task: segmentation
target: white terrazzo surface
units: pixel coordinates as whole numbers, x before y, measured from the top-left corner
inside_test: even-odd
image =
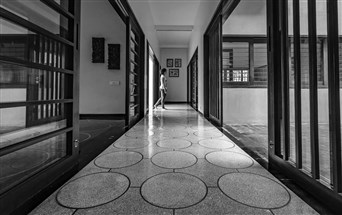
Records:
[[[313,209],[291,191],[284,186],[266,170],[195,111],[186,105],[167,105],[167,110],[158,109],[151,115],[147,116],[98,156],[96,161],[90,163],[60,189],[53,194],[30,213],[32,214],[63,214],[67,215],[80,214],[207,214],[318,214]]]

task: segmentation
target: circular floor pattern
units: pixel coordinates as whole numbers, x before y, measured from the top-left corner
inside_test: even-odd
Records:
[[[204,131],[213,130],[216,128],[211,125],[207,125],[205,124],[203,125],[191,125],[190,128],[195,131]]]
[[[139,162],[143,159],[143,156],[139,153],[135,152],[123,151],[118,151],[120,152],[115,152],[103,155],[97,158],[96,158],[94,162],[96,166],[103,168],[109,168],[107,169],[117,168],[121,168],[131,166]]]
[[[253,207],[268,209],[280,208],[288,204],[290,200],[290,194],[282,185],[277,182],[273,180],[263,176],[250,173],[229,173],[219,178],[218,185],[222,192],[226,194],[229,197],[240,203]]]
[[[157,144],[158,146],[163,148],[178,149],[186,148],[190,146],[191,146],[191,142],[186,140],[178,139],[168,139],[164,140],[160,140]]]
[[[209,148],[218,149],[227,149],[232,148],[236,145],[230,141],[225,140],[213,139],[206,139],[204,140],[199,141],[199,145]]]
[[[224,135],[219,131],[211,130],[207,131],[205,130],[202,130],[194,132],[194,136],[195,135],[199,137],[210,138],[220,137]]]
[[[79,209],[84,208],[88,208],[97,206],[105,204],[114,200],[118,198],[126,192],[129,187],[130,183],[129,179],[125,176],[118,173],[104,172],[87,175],[69,182],[58,191],[56,198],[59,204],[66,207],[71,208]]]
[[[185,130],[186,128],[186,126],[180,125],[178,124],[170,125],[171,124],[167,125],[161,126],[162,129],[167,130]]]
[[[131,137],[138,138],[151,136],[155,133],[154,132],[147,130],[149,131],[140,130],[136,130],[138,131],[130,131],[125,134],[126,136]]]
[[[155,135],[154,136],[158,138],[176,138],[185,137],[189,135],[187,132],[179,131],[168,131],[166,132],[158,133]]]
[[[79,135],[80,143],[85,141],[91,138],[91,135],[88,133],[83,133],[81,131]]]
[[[194,165],[197,161],[197,158],[193,155],[189,153],[185,152],[177,151],[169,151],[165,152],[162,152],[157,154],[152,157],[151,161],[156,165],[163,168],[175,169],[184,168]]]
[[[45,163],[50,157],[49,153],[42,151],[38,150],[24,149],[23,150],[15,152],[12,153],[2,157],[0,157],[1,170],[0,173],[0,178],[5,178],[22,173],[26,171],[28,171]]]
[[[142,148],[150,144],[151,142],[151,141],[144,139],[121,139],[123,140],[116,141],[113,145],[118,148],[132,149],[135,148]]]
[[[194,176],[182,173],[165,173],[154,176],[150,178],[144,182],[141,188],[141,194],[144,199],[151,204],[159,207],[171,209],[177,209],[189,207],[198,203],[202,201],[205,197],[207,193],[207,188],[204,182]]]
[[[212,152],[207,154],[205,157],[207,161],[217,166],[226,168],[237,169],[247,168],[253,165],[253,160],[247,156],[239,153],[233,152],[228,152],[218,151],[216,152]]]
[[[100,130],[108,129],[109,128],[113,126],[107,122],[103,123],[97,122],[90,120],[88,121],[90,122],[84,123],[81,122],[80,127],[80,131],[88,133],[88,132],[92,132]]]

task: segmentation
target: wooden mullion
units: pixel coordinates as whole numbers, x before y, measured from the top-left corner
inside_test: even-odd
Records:
[[[31,68],[42,70],[52,70],[72,75],[74,74],[72,70],[57,68],[52,67],[47,65],[45,65],[38,63],[33,62],[29,62],[25,60],[17,59],[12,57],[0,56],[0,62],[2,62],[26,67]],[[37,50],[36,59],[39,60],[39,56],[41,56]]]
[[[341,116],[340,109],[341,111],[340,100],[340,89],[339,58],[339,49],[339,35],[337,25],[338,27],[338,6],[336,0],[327,1],[327,18],[328,40],[328,71],[329,108],[329,113],[330,153],[330,157],[331,179],[332,189],[337,193],[342,193],[342,177],[341,154]]]
[[[74,101],[71,99],[60,99],[58,100],[46,100],[32,101],[14,102],[6,102],[0,103],[0,109],[5,108],[9,108],[18,107],[34,105],[43,105],[47,104],[62,103],[71,103]]]
[[[293,12],[294,10],[293,16],[294,24],[293,22],[294,30],[294,63],[295,83],[294,87],[295,95],[295,134],[296,154],[296,167],[301,170],[302,166],[302,125],[301,102],[301,56],[300,52],[301,52],[300,29],[299,0],[293,0]]]
[[[74,19],[74,15],[70,13],[70,12],[66,10],[54,1],[50,0],[39,0],[41,1],[54,10],[64,16],[69,19]]]
[[[253,84],[254,80],[254,43],[255,42],[251,41],[247,44],[249,44],[249,73],[248,82],[251,84]]]
[[[308,12],[309,34],[309,78],[310,86],[309,84],[310,92],[310,130],[311,162],[311,166],[312,176],[315,180],[320,178],[319,161],[319,142],[318,131],[318,107],[317,76],[317,39],[316,16],[316,1],[312,1],[308,0]]]
[[[288,32],[289,32],[288,26],[288,3],[287,1],[283,1],[282,28],[282,54],[282,63],[283,61],[282,69],[283,85],[282,89],[283,93],[283,110],[282,114],[283,118],[283,128],[284,136],[283,140],[284,144],[284,158],[287,162],[288,161],[290,157],[290,143],[291,145],[290,138],[290,97],[289,88],[290,90],[289,77],[289,57],[291,50],[289,50],[290,44]],[[294,26],[292,22],[292,27]]]

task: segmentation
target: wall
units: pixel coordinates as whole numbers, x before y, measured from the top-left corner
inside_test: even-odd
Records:
[[[267,125],[267,88],[223,88],[223,122],[226,124],[256,124]],[[318,96],[319,100],[318,105],[318,122],[323,124],[329,122],[329,117],[328,88],[319,88],[318,91]],[[310,123],[310,106],[309,89],[301,89],[302,117],[302,123]],[[293,88],[289,91],[290,99],[290,122],[294,123],[295,119],[294,104],[294,92]],[[341,98],[342,100],[342,93]]]
[[[167,69],[166,77],[167,79],[167,94],[166,101],[179,102],[186,102],[187,100],[187,75],[188,49],[182,48],[176,48],[172,49],[168,48],[162,48],[160,51],[161,57],[161,61],[160,63],[162,67]],[[181,68],[177,68],[175,69],[179,69],[179,77],[169,77],[169,68],[166,67],[166,59],[167,59],[170,58],[174,60],[176,58],[181,58],[182,60],[182,66]]]
[[[145,1],[128,0],[129,4],[131,7],[139,24],[143,31],[145,35],[146,40],[145,47],[146,51],[148,48],[147,40],[153,50],[154,54],[160,62],[160,52],[159,41],[157,37],[157,34],[155,30],[154,22],[149,3]],[[148,55],[145,54],[145,74],[144,72],[145,79],[144,92],[145,90],[144,96],[146,102],[147,96],[148,87],[147,76],[148,68],[147,70]],[[145,112],[146,112],[148,108],[145,101],[144,108]]]
[[[255,35],[266,35],[267,31],[266,30],[266,0],[252,0],[254,1],[246,0],[241,0],[241,1],[236,8],[223,25],[223,34],[227,34],[248,35],[248,34]]]
[[[209,1],[201,1],[198,10],[195,21],[194,27],[189,44],[188,57],[188,61],[190,61],[198,46],[198,108],[199,112],[203,113],[204,109],[204,90],[203,81],[204,83],[203,76],[204,72],[203,67],[204,67],[203,54],[204,49],[203,45],[204,41],[203,40],[203,36],[208,26],[217,6],[218,6],[219,0],[213,0]]]
[[[223,88],[223,124],[256,124],[267,125],[267,88]]]
[[[99,0],[95,1],[89,0],[81,1],[80,51],[80,114],[125,114],[125,91],[126,53],[126,26],[114,9],[107,0]],[[105,37],[105,63],[92,63],[92,37]],[[108,53],[107,44],[109,43],[120,44],[120,70],[108,70]]]
[[[129,3],[145,35],[146,41],[147,39],[149,43],[158,59],[160,59],[160,55],[159,42],[156,32],[152,15],[151,10],[149,5],[146,1],[128,0]]]
[[[14,126],[21,127],[25,127],[26,125],[26,107],[16,107],[14,108],[4,108],[0,109],[0,127]],[[13,102],[26,101],[27,92],[26,88],[10,88],[8,89],[4,88],[0,88],[0,98],[1,102]]]

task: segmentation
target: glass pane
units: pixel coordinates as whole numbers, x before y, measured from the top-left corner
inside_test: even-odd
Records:
[[[0,193],[6,188],[15,184],[32,175],[47,166],[53,163],[66,156],[66,133],[58,136],[51,138],[28,147],[24,148],[12,153],[0,157],[1,168],[0,175]]]
[[[223,82],[248,82],[249,80],[249,44],[246,42],[224,42],[223,45],[222,59],[223,61],[223,75],[222,73]]]
[[[288,64],[289,92],[289,133],[290,147],[289,158],[292,162],[296,163],[296,153],[295,130],[296,126],[295,125],[295,98],[294,85],[295,81],[294,60],[294,55],[293,34],[293,2],[294,1],[290,0],[288,2],[288,53],[289,57],[288,61],[289,65]]]
[[[311,159],[310,136],[310,118],[309,81],[309,55],[308,32],[308,0],[299,0],[300,18],[300,34],[301,42],[300,46],[301,66],[301,111],[302,118],[301,116],[302,123],[301,127],[302,131],[302,154],[303,168],[311,172]]]
[[[69,10],[69,1],[71,0],[53,0],[63,8],[68,11]],[[74,12],[70,11],[69,12],[73,13]]]
[[[23,107],[5,108],[0,109],[1,120],[0,123],[0,149],[35,137],[55,131],[66,127],[67,125],[66,117],[64,113],[65,104],[56,103],[58,104],[44,105],[36,105]],[[55,120],[51,122],[47,122],[52,119]]]
[[[63,90],[64,88],[65,82],[69,82],[72,81],[72,75],[66,74],[59,72],[34,69],[7,63],[0,63],[0,82],[1,86],[0,88],[1,102],[28,101],[44,100],[48,100],[71,99],[65,95]]]
[[[325,180],[330,182],[330,164],[329,129],[329,106],[328,85],[327,50],[327,0],[317,0],[316,3],[316,9],[317,31],[318,38],[317,39],[317,76],[318,86],[318,126],[319,148],[319,155],[320,171],[321,179]]]
[[[260,82],[266,84],[267,84],[267,44],[265,43],[255,43],[254,46],[254,82]]]
[[[42,64],[58,68],[73,70],[73,66],[72,61],[67,62],[66,54],[72,56],[72,49],[70,46],[62,44],[56,41],[30,31],[27,29],[4,19],[0,18],[1,34],[0,47],[1,45],[0,54],[2,56],[16,58],[21,60],[25,60],[31,62]]]
[[[31,1],[23,0],[1,0],[1,7],[13,13],[26,20],[30,21],[30,22],[39,26],[46,30],[47,30],[54,34],[70,40],[72,40],[72,37],[70,37],[69,21],[68,19],[49,7],[39,0],[29,0]]]

